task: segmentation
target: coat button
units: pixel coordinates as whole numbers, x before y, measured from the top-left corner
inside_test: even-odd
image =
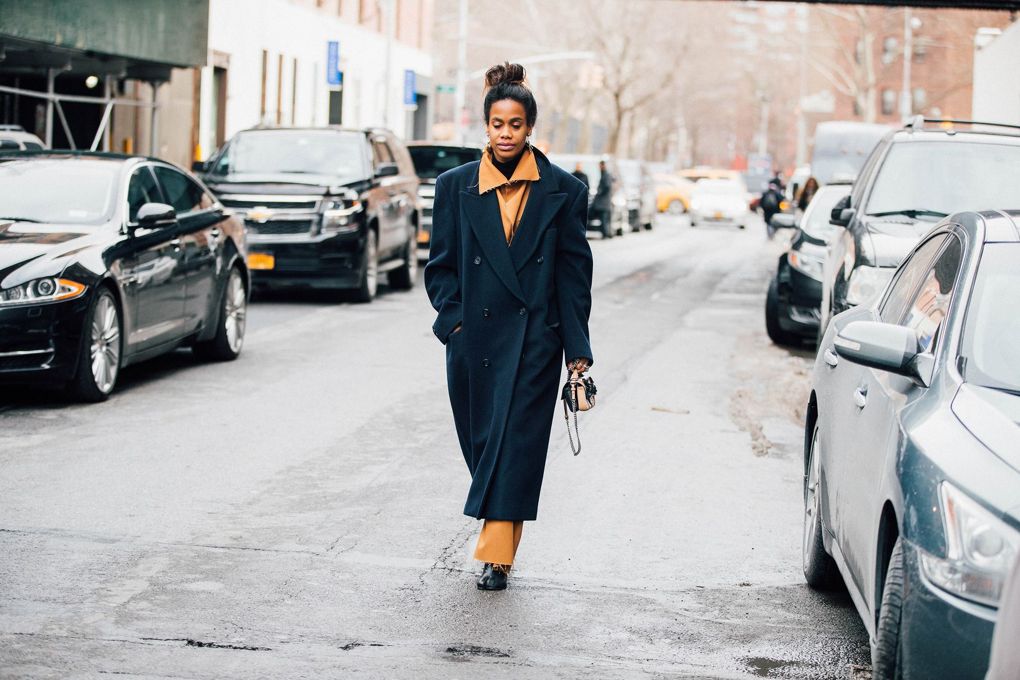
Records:
[[[537,260],[538,265],[539,264],[542,264],[544,261],[544,256],[540,256]]]
[[[488,318],[490,315],[490,311],[488,308],[484,308],[482,311],[483,317],[484,317]]]
[[[487,359],[483,359],[481,363],[484,368],[488,368],[490,365],[490,361]]]
[[[526,308],[524,308],[522,307],[519,311],[520,316],[526,316],[527,312]]]
[[[480,256],[476,256],[473,261],[475,265],[480,265],[481,263],[481,258]]]

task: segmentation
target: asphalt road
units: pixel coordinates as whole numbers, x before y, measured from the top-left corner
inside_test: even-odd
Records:
[[[592,244],[597,264],[592,328],[600,406],[582,417],[583,454],[571,457],[561,414],[557,415],[538,522],[528,523],[508,592],[483,594],[473,587],[478,567],[470,558],[478,524],[460,513],[469,480],[456,444],[445,388],[443,349],[431,334],[432,313],[421,286],[406,294],[386,291],[370,306],[283,295],[253,302],[244,354],[231,364],[202,364],[185,351],[126,370],[119,391],[104,405],[75,405],[44,391],[0,395],[0,677],[272,678],[295,677],[432,678],[867,677],[868,640],[847,595],[816,595],[804,585],[800,569],[802,455],[800,420],[812,354],[778,349],[764,335],[763,294],[780,245],[764,240],[764,230],[690,229],[685,218],[669,218],[649,232]]]

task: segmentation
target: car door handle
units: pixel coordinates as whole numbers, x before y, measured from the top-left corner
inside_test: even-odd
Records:
[[[823,354],[823,358],[826,364],[831,368],[833,368],[837,366],[839,362],[839,357],[837,353],[830,347],[825,350]]]
[[[854,392],[854,403],[859,409],[863,409],[867,403],[867,398],[868,390],[866,385],[857,388]]]

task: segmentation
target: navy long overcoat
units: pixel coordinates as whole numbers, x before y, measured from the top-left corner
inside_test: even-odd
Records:
[[[479,195],[479,162],[469,163],[442,174],[436,183],[430,257],[424,273],[427,292],[438,314],[432,330],[446,348],[448,387],[458,437],[472,480],[464,511],[470,517],[504,520],[535,520],[553,417],[564,372],[564,359],[593,358],[589,338],[588,321],[590,312],[593,261],[586,237],[588,191],[583,184],[535,150],[540,179],[534,181],[517,231],[509,247],[505,238],[495,189]]]

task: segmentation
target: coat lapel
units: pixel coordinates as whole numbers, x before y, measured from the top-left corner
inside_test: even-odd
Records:
[[[487,259],[497,275],[510,292],[522,302],[526,302],[524,294],[517,277],[503,231],[498,202],[494,190],[479,195],[476,189],[469,189],[462,191],[462,205],[468,222]],[[534,196],[531,196],[525,210],[526,214]]]
[[[549,173],[545,168],[545,176],[531,185],[529,196],[519,225],[509,248],[511,258],[515,272],[523,268],[540,244],[543,234],[568,196],[564,193],[553,193],[548,190],[550,184]],[[540,172],[544,172],[541,165]]]

